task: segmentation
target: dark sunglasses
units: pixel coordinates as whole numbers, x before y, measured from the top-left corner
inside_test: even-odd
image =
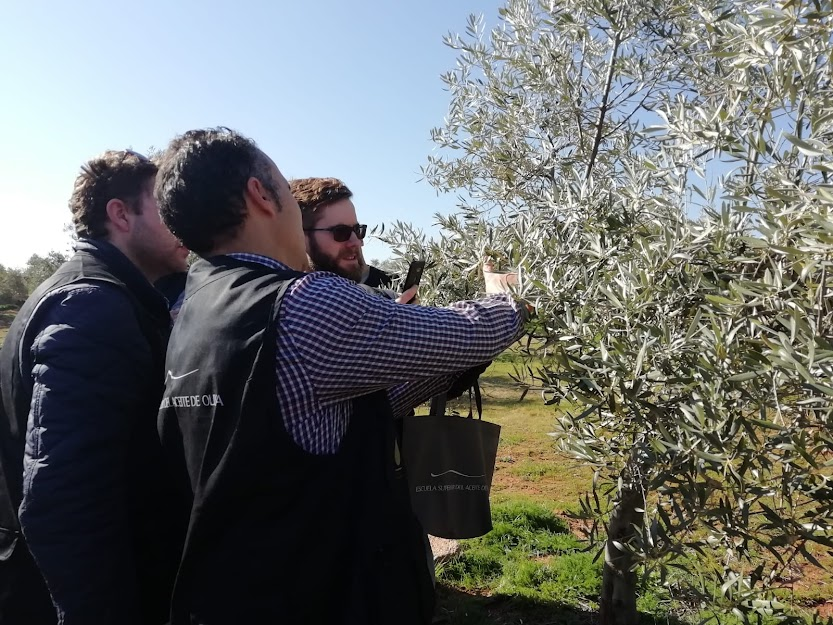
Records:
[[[341,224],[325,228],[311,228],[305,229],[305,232],[320,231],[329,231],[332,235],[335,242],[344,242],[348,241],[354,232],[359,240],[363,240],[365,237],[367,229],[367,225],[363,224],[358,224],[351,226]]]

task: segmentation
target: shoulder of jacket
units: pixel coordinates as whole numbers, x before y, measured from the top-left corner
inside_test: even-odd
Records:
[[[93,280],[74,283],[57,288],[44,295],[29,319],[29,329],[46,324],[63,323],[71,324],[77,320],[100,320],[111,316],[119,318],[126,310],[135,308],[133,302],[123,286],[105,281]],[[100,328],[101,334],[107,334],[118,329],[105,324]]]

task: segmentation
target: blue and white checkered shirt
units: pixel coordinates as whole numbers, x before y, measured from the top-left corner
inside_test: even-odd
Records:
[[[278,402],[285,426],[300,447],[313,454],[330,454],[337,450],[350,422],[353,398],[387,388],[394,416],[405,416],[416,406],[448,388],[461,371],[491,360],[515,341],[522,326],[522,316],[512,298],[506,295],[494,295],[475,301],[459,302],[443,308],[403,305],[371,294],[350,281],[328,272],[314,272],[296,279],[286,291],[278,315],[276,370]],[[270,258],[253,254],[235,253],[229,255],[239,260],[259,263],[284,272],[290,268]]]

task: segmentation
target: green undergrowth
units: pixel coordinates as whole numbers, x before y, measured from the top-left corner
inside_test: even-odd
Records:
[[[586,545],[572,534],[566,522],[543,506],[523,500],[509,500],[493,505],[493,530],[483,537],[463,541],[460,555],[438,566],[438,581],[456,589],[499,597],[519,598],[543,604],[550,604],[587,610],[596,609],[602,580],[602,560],[586,550]],[[655,615],[665,614],[668,604],[661,589],[647,587],[640,596],[640,608]]]

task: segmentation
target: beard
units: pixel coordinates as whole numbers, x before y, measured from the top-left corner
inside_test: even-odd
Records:
[[[366,266],[361,250],[358,249],[354,252],[345,252],[336,257],[332,257],[323,253],[314,240],[310,240],[308,259],[312,271],[328,271],[355,282],[359,282],[363,279]],[[344,256],[356,255],[356,259],[354,267],[347,269],[339,265],[339,262]]]

